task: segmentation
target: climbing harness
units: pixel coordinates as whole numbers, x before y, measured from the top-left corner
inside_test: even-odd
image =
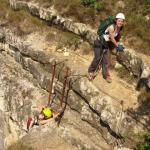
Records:
[[[104,54],[107,50],[108,49],[104,49],[103,51],[100,59],[95,71],[94,72],[96,78],[96,76],[100,70],[102,68],[100,66],[102,62],[104,55]]]
[[[104,54],[107,50],[108,49],[104,49],[102,53],[99,61],[97,66],[95,70],[91,75],[90,73],[88,79],[91,81],[95,79],[95,78],[98,74],[101,68],[101,64],[104,56]]]

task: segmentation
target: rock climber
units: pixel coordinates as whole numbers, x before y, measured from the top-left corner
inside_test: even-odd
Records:
[[[39,106],[36,112],[37,113],[35,113],[33,118],[29,117],[27,121],[27,129],[29,132],[29,129],[35,125],[40,126],[45,124],[51,121],[52,120],[57,118],[59,114],[58,112],[53,112],[51,108],[42,106]]]
[[[109,70],[110,68],[110,51],[112,51],[112,49],[116,48],[117,52],[119,51],[123,51],[124,48],[123,45],[122,45],[118,43],[121,36],[121,32],[124,25],[125,19],[125,15],[122,13],[118,13],[115,18],[114,21],[114,23],[109,25],[104,31],[104,33],[95,40],[94,45],[94,58],[91,64],[88,69],[89,77],[88,75],[89,80],[93,80],[95,76],[95,73],[98,67],[100,67],[101,64],[102,66],[102,74],[104,79],[109,83],[113,82],[112,81]],[[99,63],[100,61],[100,65]]]

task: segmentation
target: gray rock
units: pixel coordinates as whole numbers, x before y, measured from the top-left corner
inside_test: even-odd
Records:
[[[119,136],[130,131],[137,132],[136,127],[140,128],[138,131],[140,132],[143,126],[138,124],[133,120],[124,112],[122,111],[121,106],[117,106],[113,100],[113,99],[101,92],[90,82],[86,79],[81,79],[73,78],[74,82],[69,97],[68,103],[72,109],[80,113],[81,119],[87,122],[98,131],[98,133],[102,132],[107,141],[112,142],[118,138],[120,138]],[[48,90],[49,77],[49,73],[48,71],[52,72],[52,65],[54,57],[50,55],[45,53],[41,50],[36,49],[27,43],[23,42],[23,39],[16,36],[10,32],[5,32],[6,43],[10,45],[10,50],[17,61],[25,68],[29,71],[36,80],[38,84],[44,89]],[[31,112],[32,92],[36,90],[39,92],[32,84],[27,82],[27,80],[22,77],[29,75],[21,74],[22,70],[15,64],[13,65],[16,67],[11,70],[11,66],[13,66],[10,61],[10,66],[8,65],[11,71],[8,71],[4,66],[1,70],[5,73],[5,77],[8,81],[6,83],[6,99],[7,109],[11,112],[11,116],[12,120],[21,123],[18,125],[21,129],[25,120],[25,116],[27,117]],[[62,18],[62,17],[56,15],[56,13],[49,10],[42,8],[38,8],[38,4],[27,3],[19,1],[10,0],[10,4],[14,9],[18,9],[24,7],[28,4],[28,9],[34,14],[45,20],[51,21],[56,24],[60,24],[64,28],[75,33],[86,37],[86,38],[91,44],[95,40],[97,36],[95,32],[84,25],[75,23],[71,20]],[[133,74],[139,77],[142,75],[149,79],[149,74],[150,73],[143,73],[147,70],[143,69],[143,63],[141,59],[137,58],[134,54],[126,53],[127,60],[124,64],[126,67],[130,69]],[[76,145],[81,145],[86,149],[96,149],[93,143],[87,144],[81,139],[76,138]],[[74,139],[69,133],[70,128],[65,129],[61,128],[64,133],[63,138],[69,139],[72,143]],[[59,82],[62,82],[65,73],[61,73],[59,80]],[[60,83],[60,87],[55,87],[58,89],[58,93],[61,93],[62,86]],[[59,75],[59,68],[56,72],[56,79]],[[84,139],[88,139],[85,136]],[[149,80],[147,84],[149,85]],[[112,141],[110,139],[113,137]]]
[[[39,11],[40,7],[36,4],[30,3],[26,3],[30,12],[31,12],[31,14],[38,16],[40,16],[40,9]]]
[[[70,107],[79,112],[83,113],[83,115],[85,104],[90,108],[86,109],[89,110],[89,115],[92,111],[92,117],[87,117],[82,115],[82,118],[88,122],[93,126],[95,126],[100,129],[101,124],[103,124],[106,126],[104,130],[110,130],[110,133],[113,132],[117,135],[126,133],[124,126],[128,127],[128,125],[135,125],[134,122],[130,123],[126,120],[127,116],[128,115],[123,112],[122,112],[121,108],[116,108],[112,99],[101,92],[90,82],[86,79],[71,78],[74,82],[73,81],[72,87],[72,91],[69,96],[69,103]],[[47,73],[52,71],[51,65],[52,66],[53,61],[49,61],[55,56],[50,56],[49,54],[45,53],[41,50],[36,50],[31,45],[25,52],[27,54],[25,55],[24,55],[24,51],[18,49],[16,50],[12,49],[16,54],[16,56],[14,55],[20,63],[24,65],[30,72],[37,81],[40,86],[44,89],[48,90],[49,78],[49,73]],[[60,73],[60,68],[57,68],[56,73],[56,77],[60,76],[59,77],[59,81],[61,82],[63,81],[64,73]],[[19,45],[12,42],[10,38],[7,43],[9,43],[15,47],[19,48],[19,46]],[[110,139],[110,135],[108,133],[106,137]],[[120,114],[122,114],[123,118],[120,118]],[[61,88],[58,88],[59,91],[61,91]],[[13,117],[16,119],[17,115]],[[120,130],[118,132],[118,128],[119,126]],[[20,52],[20,56],[18,52]],[[27,59],[26,56],[27,55],[28,55]],[[101,123],[100,122],[99,120],[101,120]],[[77,99],[78,101],[75,100]]]
[[[0,126],[0,150],[4,150],[4,146],[6,134],[6,131],[7,127],[6,129],[7,125],[5,119],[5,115],[0,109],[0,123],[1,121]]]
[[[127,51],[126,53],[125,51],[123,58],[124,56],[123,61],[124,59],[123,63],[133,74],[134,75],[138,77],[140,77],[143,71],[143,67],[144,65],[142,60],[133,54],[132,54]]]

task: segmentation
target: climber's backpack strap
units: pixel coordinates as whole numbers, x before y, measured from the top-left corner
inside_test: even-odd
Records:
[[[101,21],[100,20],[100,24],[98,28],[97,33],[99,36],[100,37],[104,34],[106,29],[107,29],[107,27],[113,24],[115,24],[115,18],[113,16],[109,16],[109,17]]]

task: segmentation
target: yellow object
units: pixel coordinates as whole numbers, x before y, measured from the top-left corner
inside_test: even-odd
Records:
[[[52,116],[52,111],[48,108],[44,108],[44,110],[42,111],[45,117],[47,118],[51,118]]]

